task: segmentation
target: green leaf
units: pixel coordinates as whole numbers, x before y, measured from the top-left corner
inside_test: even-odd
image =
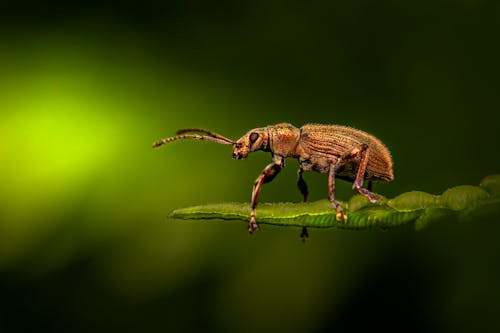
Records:
[[[257,209],[257,222],[261,224],[269,224],[281,226],[292,226],[316,228],[329,228],[359,230],[373,228],[388,229],[414,222],[416,230],[420,230],[437,221],[452,217],[464,221],[469,220],[481,215],[481,210],[494,214],[500,212],[500,175],[492,175],[483,179],[479,186],[462,185],[448,189],[441,195],[433,195],[425,192],[415,191],[404,193],[392,199],[383,198],[378,202],[373,204],[364,196],[356,195],[351,198],[348,203],[342,203],[348,217],[346,222],[336,220],[336,214],[330,202],[326,199],[308,203],[261,203]],[[250,217],[250,203],[219,203],[178,209],[172,212],[171,217],[186,220],[236,220],[248,222]]]

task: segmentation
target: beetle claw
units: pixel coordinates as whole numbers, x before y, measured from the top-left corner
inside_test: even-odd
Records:
[[[347,214],[342,211],[338,211],[340,212],[337,212],[336,217],[336,221],[342,221],[342,219],[344,223],[347,223],[348,218]]]
[[[251,219],[248,226],[248,230],[251,235],[254,231],[260,230],[259,229],[259,227],[254,218],[252,219]]]
[[[381,199],[380,197],[372,193],[370,193],[368,197],[371,203],[375,203]]]
[[[300,235],[301,240],[304,242],[309,239],[309,234],[307,228],[308,227],[303,227]]]

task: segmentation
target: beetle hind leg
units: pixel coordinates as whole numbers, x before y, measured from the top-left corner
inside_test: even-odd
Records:
[[[360,146],[355,148],[349,152],[348,157],[352,158],[360,156],[360,161],[358,167],[355,180],[354,180],[352,188],[369,199],[373,203],[381,199],[371,191],[371,187],[372,182],[370,180],[368,183],[368,190],[362,187],[369,156],[369,147],[365,144],[361,144]]]
[[[362,196],[363,195],[369,199],[370,201],[370,202],[374,203],[380,200],[380,197],[378,196],[366,189],[361,187],[352,187],[359,192]]]

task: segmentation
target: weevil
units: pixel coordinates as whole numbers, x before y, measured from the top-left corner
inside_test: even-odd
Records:
[[[390,181],[394,179],[392,157],[387,147],[377,138],[363,131],[350,127],[338,125],[307,124],[299,128],[287,123],[280,123],[250,130],[238,140],[234,141],[216,133],[203,129],[193,128],[177,130],[176,136],[154,142],[152,147],[158,147],[166,143],[182,139],[205,140],[233,146],[232,158],[238,160],[246,158],[250,152],[260,150],[271,153],[273,162],[266,166],[256,180],[253,186],[251,200],[251,212],[248,230],[251,234],[259,228],[256,219],[256,209],[262,185],[273,180],[284,166],[286,158],[296,158],[300,164],[297,174],[297,186],[303,197],[303,201],[307,202],[309,192],[308,187],[303,178],[303,172],[314,171],[324,174],[328,174],[328,188],[329,200],[336,212],[336,219],[347,222],[347,216],[340,204],[335,198],[335,179],[337,178],[354,182],[352,188],[367,198],[372,202],[376,202],[380,198],[363,186],[363,181]],[[308,237],[307,231],[304,227],[301,237]]]

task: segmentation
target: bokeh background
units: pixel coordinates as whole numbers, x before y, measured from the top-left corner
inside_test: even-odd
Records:
[[[362,129],[379,137],[393,152],[396,179],[392,183],[376,185],[375,190],[389,197],[410,189],[438,193],[458,184],[478,184],[484,176],[500,172],[499,157],[499,2],[486,0],[390,1],[231,1],[43,1],[3,1],[0,5],[0,332],[87,332],[91,331],[316,332],[398,328],[405,331],[498,331],[500,307],[499,222],[497,218],[482,219],[468,224],[444,223],[418,233],[408,227],[393,231],[345,232],[312,229],[310,242],[300,243],[299,229],[263,226],[258,234],[249,237],[242,222],[180,222],[166,218],[177,207],[224,201],[249,201],[253,181],[271,157],[257,152],[244,161],[232,161],[230,147],[204,142],[184,141],[153,150],[150,143],[186,127],[204,127],[235,139],[252,128],[285,121],[299,126],[309,122],[345,124]],[[296,186],[297,161],[290,160],[279,176],[262,190],[261,201],[301,201]],[[306,173],[313,201],[327,196],[326,176]],[[340,183],[336,196],[346,199],[353,194],[348,183]]]

